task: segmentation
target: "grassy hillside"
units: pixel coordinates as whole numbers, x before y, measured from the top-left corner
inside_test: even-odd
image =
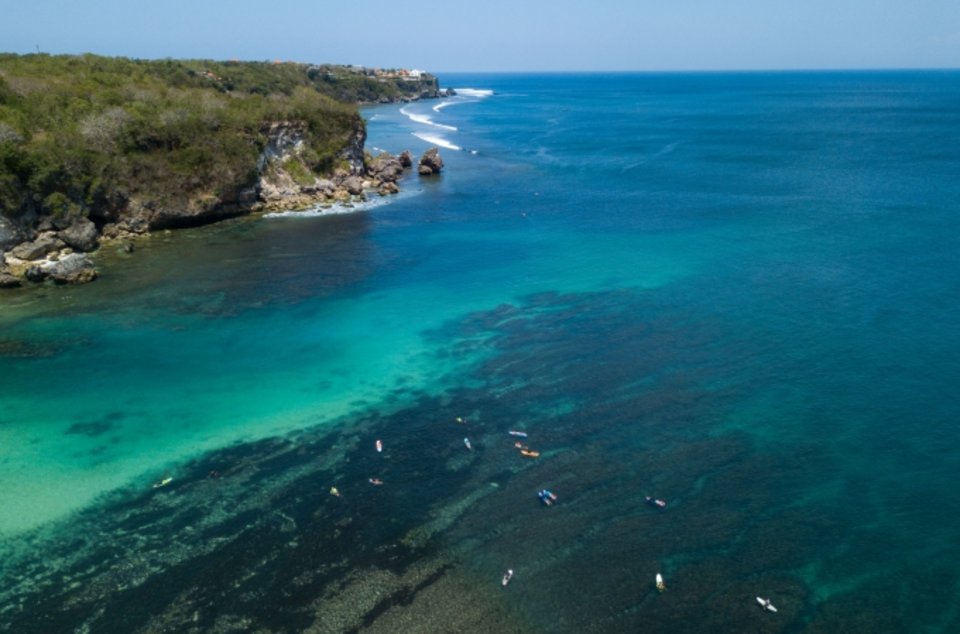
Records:
[[[421,83],[373,77],[346,67],[277,63],[154,60],[150,61],[94,56],[0,55],[0,213],[8,218],[26,220],[40,216],[82,215],[92,217],[114,213],[132,199],[178,206],[201,197],[230,198],[231,193],[256,183],[258,158],[267,141],[266,129],[270,122],[300,122],[306,131],[306,160],[312,170],[323,174],[335,168],[338,154],[362,124],[355,104],[359,101],[393,100],[421,89]]]

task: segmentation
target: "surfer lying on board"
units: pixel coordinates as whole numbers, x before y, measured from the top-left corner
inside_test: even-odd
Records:
[[[557,499],[557,495],[546,489],[541,489],[543,490],[538,491],[538,496],[542,503],[547,506],[551,506]]]

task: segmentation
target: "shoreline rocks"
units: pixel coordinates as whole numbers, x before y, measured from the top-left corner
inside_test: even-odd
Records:
[[[97,279],[99,273],[88,253],[95,252],[103,241],[124,241],[159,230],[205,225],[231,217],[261,212],[301,210],[318,205],[345,204],[364,201],[372,191],[384,197],[400,192],[398,182],[414,164],[409,150],[396,157],[384,152],[373,158],[363,152],[365,132],[358,132],[341,155],[344,164],[328,177],[316,177],[299,158],[303,145],[292,125],[276,127],[276,142],[270,145],[262,158],[259,180],[255,187],[247,188],[218,199],[192,201],[188,210],[169,210],[152,201],[130,201],[124,214],[118,217],[102,218],[100,226],[87,217],[44,218],[33,227],[20,226],[0,216],[0,289],[21,287],[25,283],[84,284]]]

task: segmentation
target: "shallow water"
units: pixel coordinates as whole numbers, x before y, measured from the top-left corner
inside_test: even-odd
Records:
[[[0,397],[0,528],[4,552],[1,627],[11,631],[486,631],[957,631],[960,621],[956,551],[960,497],[954,489],[958,363],[956,226],[960,185],[960,75],[953,73],[718,74],[450,76],[442,83],[495,91],[368,111],[371,147],[422,152],[426,136],[463,150],[443,149],[446,172],[437,180],[407,180],[400,198],[353,214],[248,219],[145,239],[132,256],[103,252],[104,277],[93,285],[4,294]],[[526,429],[538,459],[519,456],[507,429]],[[534,493],[545,486],[559,494],[557,506],[541,508]],[[759,611],[756,595],[773,598],[778,614]],[[668,500],[663,511],[644,504],[647,494]],[[652,588],[657,571],[667,579],[665,594]],[[507,567],[517,572],[508,588],[498,585]]]

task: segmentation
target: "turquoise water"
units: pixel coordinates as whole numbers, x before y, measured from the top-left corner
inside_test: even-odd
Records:
[[[369,147],[418,153],[438,143],[447,167],[440,179],[404,181],[404,195],[350,213],[254,218],[144,239],[132,256],[102,252],[103,279],[89,286],[4,293],[0,337],[0,522],[7,582],[2,624],[19,631],[131,631],[161,624],[183,631],[262,627],[271,631],[437,631],[431,623],[479,632],[502,626],[520,631],[957,631],[960,626],[960,578],[955,569],[960,532],[960,496],[955,489],[960,349],[957,242],[960,202],[960,73],[850,73],[474,75],[440,77],[458,97],[368,109]],[[526,428],[540,459],[520,459],[505,431]],[[546,485],[561,495],[556,507],[539,509],[534,492]],[[754,596],[770,596],[780,611],[774,616],[758,611]],[[664,512],[644,505],[645,494],[669,500]],[[506,592],[497,580],[507,566],[517,573]],[[651,592],[656,572],[667,578],[667,593]],[[378,457],[371,445],[379,436],[388,448]],[[150,487],[169,475],[172,489]]]

